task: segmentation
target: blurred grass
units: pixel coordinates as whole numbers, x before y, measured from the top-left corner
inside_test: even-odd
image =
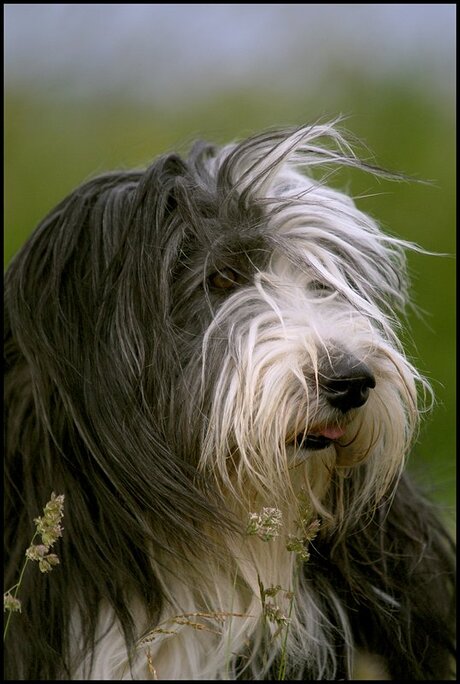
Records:
[[[168,111],[115,99],[92,102],[63,103],[52,98],[32,99],[23,93],[8,91],[5,98],[5,235],[4,256],[6,265],[39,221],[59,200],[87,178],[106,170],[145,165],[158,154],[173,148],[183,152],[194,138],[201,137],[221,143],[266,127],[281,124],[299,124],[342,112],[354,114],[344,125],[369,146],[381,166],[433,181],[433,185],[377,181],[363,174],[339,174],[335,182],[348,185],[363,210],[373,215],[389,232],[422,245],[425,249],[451,255],[444,256],[409,255],[409,265],[413,276],[414,300],[426,313],[423,320],[412,313],[408,317],[412,335],[405,340],[408,354],[433,383],[437,400],[435,409],[423,429],[409,464],[421,483],[447,511],[454,507],[455,458],[455,268],[453,256],[455,245],[455,136],[453,107],[443,106],[431,97],[411,88],[408,81],[374,84],[348,78],[346,94],[338,101],[334,94],[324,93],[302,97],[280,97],[278,93],[246,91],[227,93],[205,102]],[[314,108],[319,101],[329,107],[328,112]]]

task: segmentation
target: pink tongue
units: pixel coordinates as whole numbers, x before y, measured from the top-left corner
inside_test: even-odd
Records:
[[[323,430],[321,430],[318,434],[321,436],[323,436],[331,440],[335,440],[341,437],[345,434],[345,430],[341,428],[335,427],[330,427]]]

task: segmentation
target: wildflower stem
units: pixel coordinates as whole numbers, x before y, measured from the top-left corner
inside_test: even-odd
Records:
[[[13,598],[17,599],[17,594],[19,590],[25,570],[29,561],[29,557],[26,557],[22,568],[18,582],[9,589],[7,593],[10,593],[14,588]],[[4,630],[3,639],[5,641],[12,613],[9,611]],[[36,531],[32,539],[31,544],[33,543],[39,531]]]
[[[291,598],[288,616],[288,620],[286,625],[284,637],[282,646],[280,664],[278,674],[278,681],[281,681],[285,679],[286,671],[286,654],[288,633],[291,620],[292,613],[294,601],[294,592]]]
[[[29,546],[25,553],[25,559],[20,574],[18,582],[11,587],[4,595],[4,609],[9,612],[5,625],[3,639],[5,641],[8,630],[12,612],[21,612],[21,602],[17,597],[23,578],[29,560],[37,561],[41,572],[50,572],[55,565],[59,564],[59,560],[56,554],[49,553],[50,549],[61,535],[63,529],[60,523],[63,517],[64,495],[57,496],[52,492],[51,497],[43,509],[43,516],[34,519],[36,529],[32,538]],[[34,542],[38,534],[41,538],[41,544],[35,545]],[[14,589],[14,595],[10,594]]]
[[[228,635],[227,639],[225,660],[226,662],[226,669],[227,677],[231,676],[230,675],[230,669],[231,643],[231,636],[232,624],[234,601],[236,589],[236,585],[238,574],[238,567],[235,567],[235,573],[233,583],[231,602],[230,609],[230,613],[228,629]]]

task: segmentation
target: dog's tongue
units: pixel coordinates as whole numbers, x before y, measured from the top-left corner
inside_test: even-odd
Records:
[[[345,430],[341,428],[337,427],[327,427],[317,433],[316,432],[317,436],[322,436],[330,440],[335,440],[341,438],[345,434]]]

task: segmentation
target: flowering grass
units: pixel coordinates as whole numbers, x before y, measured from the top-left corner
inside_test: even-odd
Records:
[[[294,586],[296,582],[296,576],[293,577],[293,586],[289,589],[283,589],[280,585],[266,588],[258,577],[259,588],[262,611],[266,632],[268,632],[268,623],[274,624],[278,627],[271,638],[272,641],[282,635],[281,653],[278,674],[278,681],[284,680],[286,676],[287,660],[287,642],[294,604]],[[297,567],[301,564],[308,561],[310,557],[308,546],[318,533],[320,525],[319,520],[314,518],[308,501],[307,495],[301,491],[298,497],[298,518],[295,522],[296,528],[296,534],[290,534],[286,536],[285,546],[287,551],[296,555],[297,559]],[[283,524],[281,510],[274,508],[263,508],[260,513],[250,513],[246,531],[246,535],[256,535],[264,541],[268,542],[280,535]],[[289,602],[289,614],[285,615],[275,599],[281,591]]]
[[[61,524],[64,513],[64,495],[57,495],[53,492],[50,499],[44,507],[42,516],[34,519],[36,529],[29,546],[25,552],[25,560],[19,576],[18,582],[4,593],[4,611],[9,612],[4,631],[4,641],[7,634],[12,612],[23,612],[19,594],[24,573],[29,561],[37,563],[41,573],[50,572],[59,562],[58,556],[50,550],[62,535],[63,529]],[[288,589],[278,586],[264,587],[259,577],[259,589],[262,608],[262,617],[266,630],[266,644],[282,637],[281,654],[277,680],[282,681],[286,676],[286,647],[294,601],[294,586]],[[158,636],[166,634],[173,636],[178,632],[175,626],[179,627],[185,625],[193,629],[221,633],[199,620],[212,620],[222,623],[228,618],[249,616],[231,611],[230,612],[186,613],[172,617],[159,625],[143,637],[136,648],[148,646]],[[306,497],[299,496],[299,515],[296,524],[297,530],[295,535],[287,534],[285,543],[287,551],[296,555],[299,563],[307,562],[309,558],[308,545],[317,534],[320,522],[312,517]],[[282,513],[279,509],[266,507],[259,512],[249,512],[245,536],[257,536],[264,542],[269,543],[281,534],[283,523]],[[148,672],[157,678],[150,649],[146,649]],[[289,600],[289,610],[287,616],[282,610],[277,600],[283,595],[283,601]],[[271,636],[268,627],[270,623],[278,627]]]
[[[259,592],[262,608],[262,618],[265,628],[264,642],[267,648],[277,637],[282,639],[278,677],[279,681],[286,679],[287,658],[286,653],[288,635],[294,603],[294,592],[295,576],[293,580],[293,587],[286,589],[278,585],[265,588],[258,575]],[[231,650],[231,626],[233,617],[243,618],[250,617],[249,615],[233,612],[233,599],[230,612],[204,612],[186,613],[169,618],[143,637],[137,645],[137,648],[144,647],[161,635],[174,635],[178,632],[173,625],[185,625],[193,629],[221,634],[221,630],[210,627],[196,619],[212,620],[221,624],[228,619],[227,669],[228,673]],[[285,537],[285,545],[288,552],[296,554],[298,565],[309,560],[308,546],[318,532],[320,524],[318,519],[314,519],[305,494],[301,493],[299,497],[298,518],[295,523],[297,529],[295,535],[290,534]],[[282,512],[278,508],[264,507],[258,512],[249,512],[245,533],[245,537],[256,536],[264,542],[269,543],[281,535],[283,524]],[[150,650],[146,650],[148,672],[157,680],[157,675]],[[278,603],[276,598],[289,601],[289,608],[287,616]],[[277,627],[274,633],[270,634],[269,623]],[[233,587],[235,591],[237,576],[236,571]]]
[[[36,530],[32,538],[30,545],[25,552],[25,560],[17,583],[8,589],[4,594],[4,611],[8,612],[3,638],[5,642],[12,613],[17,612],[22,612],[22,605],[18,595],[26,567],[31,560],[37,562],[40,572],[45,573],[50,572],[59,562],[58,556],[50,551],[54,544],[62,535],[63,529],[61,523],[63,517],[64,501],[64,495],[57,495],[53,492],[50,499],[43,509],[43,516],[34,519]],[[40,537],[40,543],[34,543]]]

